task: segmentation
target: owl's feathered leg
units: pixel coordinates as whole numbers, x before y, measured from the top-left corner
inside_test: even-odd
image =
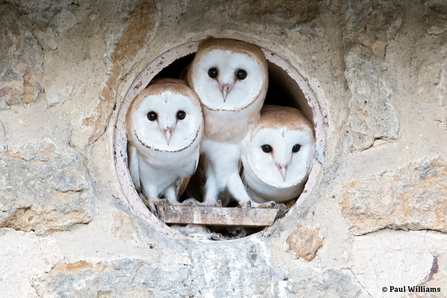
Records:
[[[152,186],[150,186],[144,187],[144,184],[143,186],[143,194],[145,195],[148,205],[148,206],[152,213],[156,213],[156,209],[155,207],[156,203],[158,206],[162,201],[162,200],[158,198],[158,195],[156,187]]]
[[[204,199],[201,205],[208,206],[215,206],[217,203],[217,199],[219,191],[216,179],[215,173],[211,164],[212,163],[208,163],[206,176],[207,175],[205,187],[205,192]]]
[[[177,195],[175,187],[175,185],[171,185],[166,189],[165,193],[164,193],[167,200],[170,205],[177,205],[181,204],[177,201]]]
[[[131,177],[132,180],[135,186],[135,188],[139,193],[141,190],[140,176],[139,163],[139,156],[137,150],[137,148],[129,144],[128,145],[127,151],[128,155],[128,164]]]
[[[244,207],[250,207],[251,205],[251,200],[247,193],[244,185],[243,184],[238,172],[234,172],[229,178],[227,184],[227,189],[238,202],[240,206]]]

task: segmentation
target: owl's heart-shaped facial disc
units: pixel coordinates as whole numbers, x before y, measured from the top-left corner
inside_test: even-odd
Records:
[[[303,187],[311,167],[315,149],[315,139],[312,125],[299,110],[290,107],[270,106],[263,106],[260,119],[243,141],[242,149],[243,177],[244,183],[255,201],[262,202],[272,201],[285,202],[298,196]]]
[[[129,125],[132,126],[137,140],[144,146],[151,149],[159,151],[180,151],[192,144],[197,139],[199,132],[203,125],[203,118],[200,105],[196,95],[188,88],[184,82],[173,80],[174,83],[165,80],[150,86],[140,94],[132,105],[131,118]]]
[[[260,97],[267,87],[268,78],[267,63],[265,57],[260,49],[253,45],[233,40],[221,39],[205,40],[199,48],[199,50],[190,66],[188,77],[188,81],[191,87],[198,95],[203,106],[211,110],[228,111],[237,111],[245,108],[249,106]]]

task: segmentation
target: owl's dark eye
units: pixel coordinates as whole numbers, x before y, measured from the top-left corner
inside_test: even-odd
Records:
[[[241,69],[239,69],[236,74],[236,77],[241,80],[244,80],[247,76],[247,72],[245,70]]]
[[[262,145],[261,148],[263,152],[268,153],[272,152],[272,148],[271,146],[266,144],[267,145]]]
[[[210,68],[208,71],[208,74],[210,78],[216,78],[218,76],[218,72],[217,68],[213,67],[214,68]]]
[[[180,109],[177,113],[177,119],[182,120],[186,117],[186,112],[185,112],[181,110]]]
[[[147,118],[151,121],[153,121],[157,119],[157,113],[153,111],[152,111],[147,114]]]
[[[297,144],[295,144],[292,149],[292,152],[296,152],[295,153],[299,151],[301,147],[301,145]]]

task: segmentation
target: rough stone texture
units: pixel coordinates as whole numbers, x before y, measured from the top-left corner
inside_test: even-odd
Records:
[[[32,285],[32,280],[44,272],[48,272],[53,266],[64,258],[53,237],[39,237],[32,233],[17,232],[11,229],[4,228],[0,230],[0,240],[2,244],[0,252],[0,264],[1,270],[0,287],[2,297],[18,297],[37,298],[39,297]]]
[[[347,270],[329,269],[325,271],[315,272],[315,276],[306,280],[305,278],[298,281],[287,281],[286,292],[282,295],[277,296],[280,297],[288,297],[288,292],[290,292],[289,297],[315,297],[319,298],[326,297],[370,297],[366,291],[360,285],[355,282],[355,278],[352,273]]]
[[[7,150],[6,140],[5,131],[4,127],[2,122],[0,120],[0,152],[3,152]]]
[[[393,104],[393,97],[396,86],[395,78],[388,70],[390,66],[385,60],[388,43],[394,40],[402,25],[403,10],[400,3],[396,1],[349,1],[346,13],[348,31],[344,38],[346,50],[344,57],[345,65],[345,75],[348,87],[352,96],[349,105],[349,116],[346,123],[347,141],[352,150],[359,151],[367,149],[373,146],[375,140],[380,139],[390,141],[398,138],[399,122]]]
[[[229,19],[248,20],[254,23],[264,25],[268,24],[285,28],[312,21],[319,14],[319,4],[320,0],[314,0],[308,1],[300,0],[298,1],[284,0],[272,2],[268,1],[244,0],[243,1],[232,0],[228,1],[215,1],[211,2],[211,8],[210,12],[215,12],[224,13]]]
[[[160,219],[161,220],[166,223],[184,224],[205,225],[214,225],[219,224],[225,226],[247,226],[251,227],[258,226],[270,226],[273,224],[279,210],[280,209],[256,208],[229,208],[207,207],[171,206],[157,206],[157,212]]]
[[[355,37],[362,44],[369,47],[377,40],[386,41],[394,38],[398,32],[402,23],[403,11],[404,11],[401,3],[397,1],[382,1],[378,0],[366,1],[361,1],[349,0],[346,14],[348,30],[347,35]]]
[[[344,191],[335,197],[340,201],[342,215],[349,220],[351,230],[356,236],[385,228],[411,230],[434,230],[447,232],[447,220],[444,215],[447,211],[447,164],[442,160],[432,160],[434,161],[411,164],[404,168],[395,170],[390,170],[378,176],[352,181],[344,186]]]
[[[57,1],[57,3],[53,3],[49,1],[36,2],[23,0],[9,0],[5,3],[10,3],[10,7],[12,7],[19,12],[25,16],[31,21],[32,27],[37,28],[44,28],[48,26],[52,21],[57,14],[64,8],[70,11],[74,10],[81,3],[69,0],[65,0]]]
[[[447,27],[440,27],[435,25],[431,27],[432,28],[427,29],[427,33],[431,35],[437,35],[441,34],[446,31],[447,31]]]
[[[108,240],[111,231],[101,230],[101,234],[96,235],[96,261],[90,261],[82,259],[59,263],[51,271],[34,282],[35,291],[42,297],[114,297],[148,297],[189,297],[193,296],[204,297],[367,297],[367,294],[355,280],[353,275],[349,270],[331,269],[314,269],[292,264],[290,272],[285,273],[273,268],[276,260],[268,246],[264,244],[261,237],[256,237],[251,241],[202,243],[186,242],[186,246],[171,239],[162,240],[142,238],[141,234],[134,238],[137,242],[146,245],[141,247],[133,246],[129,251],[129,242],[123,242],[123,238],[119,237]],[[100,220],[109,223],[113,220],[107,213],[108,220],[100,216]],[[79,235],[63,236],[65,240],[74,239]],[[77,253],[75,257],[81,257],[87,253],[85,249],[83,253]],[[295,258],[284,256],[289,262],[293,262]],[[88,227],[83,227],[84,231],[78,230],[79,234],[85,233]],[[114,248],[106,248],[112,240]],[[153,254],[162,256],[155,259]],[[123,252],[128,257],[122,258]]]
[[[380,58],[385,58],[386,53],[386,49],[387,43],[379,40],[375,42],[372,44],[371,49],[374,55]]]
[[[287,241],[289,245],[289,249],[295,253],[297,258],[302,258],[306,260],[306,261],[310,261],[314,259],[318,250],[323,246],[322,240],[319,236],[319,229],[310,230],[306,228],[298,226],[296,230],[295,230],[288,236]]]
[[[34,231],[38,233],[44,233],[50,231],[66,230],[77,224],[85,224],[91,220],[92,214],[93,195],[89,178],[84,165],[84,158],[72,148],[59,149],[51,140],[36,141],[38,140],[30,140],[21,151],[17,152],[6,151],[0,155],[0,206],[1,210],[0,219],[0,226],[29,232]]]
[[[346,63],[346,67],[345,74],[348,86],[352,93],[352,97],[349,104],[350,112],[348,120],[348,138],[350,143],[355,150],[364,150],[372,147],[376,139],[395,140],[398,136],[399,125],[394,108],[391,101],[393,94],[394,85],[393,78],[387,72],[387,66],[380,59],[373,56],[371,51],[360,46],[356,46],[349,51],[345,57]]]
[[[403,297],[403,293],[397,294],[390,291],[390,286],[405,288],[406,292],[406,297],[445,297],[445,293],[442,293],[445,286],[446,271],[439,270],[439,266],[444,267],[442,263],[445,262],[445,251],[443,247],[446,243],[446,239],[438,234],[422,232],[401,232],[383,231],[378,233],[359,237],[356,238],[353,245],[353,263],[352,270],[356,277],[368,293],[373,297],[382,297],[382,295],[397,295]],[[408,286],[413,287],[418,285],[428,287],[441,287],[441,293],[421,293],[415,294],[409,293]],[[383,294],[382,287],[387,287],[387,293]],[[371,256],[371,250],[375,250],[375,255]]]
[[[29,104],[35,101],[41,92],[41,84],[43,73],[43,53],[36,40],[24,23],[21,16],[8,8],[8,5],[0,4],[0,105],[0,109],[13,105],[24,104]]]
[[[125,63],[135,57],[147,41],[147,34],[151,35],[155,25],[155,2],[151,0],[138,2],[127,18],[131,20],[128,25],[125,27],[116,43],[113,51],[110,56],[110,63],[112,64],[107,81],[99,96],[99,102],[91,116],[83,119],[82,125],[92,129],[92,133],[88,140],[90,142],[98,137],[105,129],[109,119],[112,109],[115,104],[115,95],[114,91],[118,86],[120,77],[124,76],[128,69]]]
[[[414,1],[380,0],[300,1],[234,1],[230,0],[130,1],[42,1],[4,0],[0,6],[0,220],[0,296],[9,297],[333,297],[443,297],[447,288],[447,270],[445,208],[447,137],[447,7],[444,0]],[[187,42],[200,40],[209,36],[235,38],[256,43],[283,57],[303,75],[325,112],[327,139],[324,145],[325,163],[313,189],[282,218],[261,233],[236,240],[214,242],[184,236],[154,219],[152,225],[125,208],[120,200],[122,190],[115,180],[113,142],[114,118],[127,91],[145,66],[164,52]],[[381,293],[382,287],[418,285],[442,288],[441,294]],[[304,241],[308,235],[311,245],[289,250],[292,240]],[[321,248],[318,239],[325,239]]]
[[[59,13],[55,15],[52,21],[46,29],[45,31],[38,29],[35,30],[34,33],[40,44],[44,49],[49,50],[55,50],[59,41],[61,40],[63,33],[73,28],[76,24],[76,18],[74,14],[67,10],[63,8]]]

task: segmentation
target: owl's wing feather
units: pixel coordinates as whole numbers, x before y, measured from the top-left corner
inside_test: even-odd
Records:
[[[207,162],[205,154],[201,154],[198,163],[196,172],[191,176],[190,182],[188,186],[187,187],[186,192],[188,196],[197,200],[201,202],[203,201],[204,194],[203,190],[206,182],[206,176]]]
[[[187,74],[189,70],[190,66],[190,64],[188,64],[182,71],[180,74],[179,79],[185,81],[186,83],[187,79]]]
[[[138,149],[130,144],[128,144],[127,152],[128,154],[128,164],[131,177],[137,191],[141,193],[141,187],[139,169],[139,156],[137,150]]]
[[[179,198],[182,194],[183,194],[186,189],[191,177],[192,176],[189,176],[184,178],[179,181],[180,183],[177,184],[177,188],[176,190]]]

